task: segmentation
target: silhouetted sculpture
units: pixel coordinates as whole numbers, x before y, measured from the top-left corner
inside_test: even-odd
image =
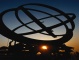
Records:
[[[16,8],[11,9],[4,11],[1,13],[0,14],[0,33],[4,36],[8,38],[13,40],[13,41],[12,40],[9,44],[8,52],[9,50],[9,55],[21,55],[25,56],[29,55],[38,56],[35,54],[40,51],[39,48],[40,45],[43,44],[51,46],[51,47],[47,53],[45,55],[41,50],[41,56],[46,56],[44,57],[48,56],[53,57],[51,56],[56,57],[62,57],[70,55],[70,51],[71,53],[73,50],[73,48],[71,47],[66,46],[64,43],[70,40],[73,36],[73,31],[75,27],[75,25],[73,21],[75,18],[76,17],[75,14],[71,13],[65,13],[62,11],[58,9],[57,8],[42,4],[38,4],[30,3],[32,4],[28,4],[22,5]],[[4,24],[3,17],[6,13],[10,12],[13,11],[15,12],[15,15],[17,19],[22,25],[21,25],[17,27],[12,30],[11,30]],[[44,35],[51,36],[54,38],[56,38],[60,36],[62,36],[61,38],[53,40],[48,41],[36,39],[25,37],[22,35],[27,35],[36,34],[34,33],[39,33]],[[44,19],[50,18],[52,17],[59,21],[60,23],[57,24],[49,27],[47,27],[42,23],[44,22],[40,22]],[[52,14],[41,10],[33,9],[29,7],[30,8],[26,7],[26,8],[23,6],[36,6],[51,9],[49,10],[55,11],[59,14],[55,15]],[[55,32],[54,34],[52,29],[62,26],[62,25],[64,26],[66,30],[66,34],[64,34],[56,35]],[[19,13],[18,11],[20,10],[28,16],[32,21],[25,23],[21,20],[18,14]],[[29,10],[37,12],[48,15],[48,17],[46,17],[38,19],[32,14]],[[33,31],[29,32],[23,33],[19,33],[19,34],[15,32],[16,30],[24,26],[29,29]],[[42,28],[38,30],[36,30],[28,26],[28,24],[34,23],[34,22],[40,27]],[[58,19],[59,16],[64,16],[66,19],[66,21],[62,21],[59,17]],[[70,29],[67,25],[67,23],[70,23],[71,24],[71,28]],[[16,42],[15,43],[16,44],[12,45],[12,42],[14,41]],[[48,33],[43,33],[44,31]],[[17,42],[18,42],[20,43],[16,43]],[[70,15],[72,16],[69,16]],[[28,53],[30,54],[27,54]]]

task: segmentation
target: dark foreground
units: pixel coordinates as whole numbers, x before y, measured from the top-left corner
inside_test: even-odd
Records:
[[[62,45],[62,46],[58,46],[57,48],[55,47],[55,50],[53,45],[53,50],[49,50],[49,49],[48,50],[38,50],[38,49],[35,49],[36,47],[34,48],[34,46],[30,47],[29,49],[26,48],[27,47],[26,45],[24,46],[24,45],[22,46],[22,44],[20,45],[20,44],[14,45],[14,46],[10,46],[10,47],[2,47],[0,48],[0,60],[79,60],[79,52],[74,52],[72,48],[65,45],[64,46]],[[63,47],[62,46],[63,46]],[[34,48],[34,49],[33,48]],[[57,49],[58,48],[58,49]],[[41,52],[40,52],[41,51]]]
[[[69,55],[65,56],[60,55],[62,56],[50,55],[51,56],[47,55],[31,55],[23,56],[19,55],[15,56],[10,56],[6,55],[4,56],[0,56],[0,60],[79,60],[79,53],[74,55],[70,55],[68,56]]]

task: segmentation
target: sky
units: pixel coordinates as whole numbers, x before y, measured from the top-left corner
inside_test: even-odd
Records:
[[[15,8],[16,8],[21,5],[31,3],[39,3],[49,5],[59,9],[62,11],[64,11],[66,13],[73,13],[77,16],[76,17],[74,20],[75,24],[75,28],[73,32],[73,37],[66,43],[64,43],[68,46],[74,47],[75,52],[76,51],[79,51],[79,40],[78,35],[79,37],[79,31],[78,33],[79,29],[79,19],[78,21],[79,17],[79,1],[77,0],[0,0],[0,13],[8,9]],[[20,26],[22,24],[20,23],[19,23],[15,17],[13,10],[12,12],[10,12],[4,15],[4,19],[3,17],[4,20],[3,20],[7,27],[8,26],[11,30],[14,29],[16,27]],[[48,18],[47,20],[40,21],[48,27],[49,26],[51,26],[51,24],[56,24],[60,22],[58,21],[53,18],[55,21],[51,21],[52,18]],[[49,36],[50,37],[44,36],[41,34],[37,33],[37,34],[29,36],[26,37],[31,37],[32,39],[35,35],[37,37],[34,39],[40,39],[41,40],[42,39],[49,40],[53,38]],[[0,46],[7,46],[8,44],[9,39],[1,35],[0,36]],[[20,20],[21,18],[24,23],[29,22],[32,20],[25,16],[25,14],[21,11],[19,11],[19,17],[21,17]],[[14,32],[19,33],[29,32],[32,30],[30,30],[25,27],[21,27],[21,29],[18,29]],[[48,16],[46,15],[40,14],[38,11],[37,13],[34,11],[29,11],[34,14],[35,14],[35,16],[39,19],[45,17],[43,16]],[[59,29],[55,30],[54,30],[56,34],[59,34],[65,32],[65,29],[62,25]],[[34,23],[31,24],[27,26],[30,26],[32,28],[37,29],[35,30],[41,29],[39,26]],[[50,11],[46,9],[42,8],[41,9],[43,10],[50,13],[56,14],[56,12],[50,10]],[[41,7],[37,7],[36,5],[35,9],[36,8],[38,9]],[[62,16],[61,19],[65,20],[64,16],[63,18]],[[30,6],[24,6],[26,7],[30,7]],[[35,7],[32,7],[30,8],[34,8]],[[41,15],[38,15],[39,14]],[[26,19],[28,20],[25,20]],[[52,23],[53,22],[55,23]]]

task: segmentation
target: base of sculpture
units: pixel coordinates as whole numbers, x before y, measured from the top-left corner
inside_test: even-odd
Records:
[[[38,60],[45,60],[43,59],[48,60],[60,60],[58,59],[62,60],[67,59],[65,60],[71,59],[72,54],[73,52],[73,48],[71,47],[69,47],[64,44],[58,46],[54,45],[52,45],[50,50],[46,51],[47,50],[41,50],[43,49],[39,50],[38,47],[40,46],[36,45],[35,46],[33,45],[29,45],[21,43],[18,43],[14,45],[9,45],[9,47],[1,47],[0,50],[0,58],[4,59],[4,57],[10,59],[16,59],[14,58],[21,59],[25,59],[30,60],[28,59],[33,60],[33,59]]]

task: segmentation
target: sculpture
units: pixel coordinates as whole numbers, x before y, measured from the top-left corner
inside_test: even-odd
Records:
[[[59,48],[57,49],[62,49],[63,46],[65,47],[65,45],[63,45],[66,41],[67,43],[73,36],[73,31],[75,27],[75,25],[73,21],[75,18],[76,17],[75,14],[71,13],[65,13],[62,11],[54,7],[48,6],[48,5],[33,3],[29,3],[31,4],[25,4],[20,6],[16,8],[9,9],[5,11],[4,10],[1,14],[0,12],[0,33],[4,36],[15,41],[25,44],[30,45],[38,45],[42,44],[53,45],[53,46]],[[22,25],[21,25],[17,27],[12,30],[11,30],[7,27],[3,21],[3,16],[7,13],[12,11],[16,12],[15,13],[15,15],[17,19]],[[44,35],[51,36],[54,38],[58,37],[59,36],[63,36],[61,38],[53,40],[46,40],[48,41],[36,39],[25,37],[22,35],[27,35],[36,34],[34,33],[39,33]],[[43,22],[40,22],[46,19],[51,18],[52,17],[59,21],[61,23],[59,23],[55,25],[49,26],[50,27],[45,26]],[[29,7],[29,8],[26,6],[36,6],[40,7],[47,8],[54,11],[58,13],[57,15],[54,15],[50,13],[40,10],[36,9],[33,9]],[[64,26],[66,30],[66,34],[62,34],[58,35],[54,34],[52,29],[62,26],[63,25]],[[18,14],[18,11],[20,10],[26,14],[32,21],[24,23],[23,22],[20,18]],[[45,17],[38,19],[32,14],[29,10],[37,12],[48,15],[48,17]],[[24,26],[29,29],[33,31],[29,32],[28,32],[17,34],[15,31]],[[28,26],[28,24],[32,24],[30,23],[35,23],[42,29],[36,30]],[[59,17],[58,19],[59,16],[63,16],[67,19],[64,21],[62,21]],[[67,23],[70,23],[71,24],[71,28],[70,29],[67,25]],[[43,31],[47,32],[48,33],[43,33]],[[25,5],[26,7],[27,8],[24,7]],[[69,16],[70,15],[72,16]],[[11,45],[11,42],[10,43]]]

